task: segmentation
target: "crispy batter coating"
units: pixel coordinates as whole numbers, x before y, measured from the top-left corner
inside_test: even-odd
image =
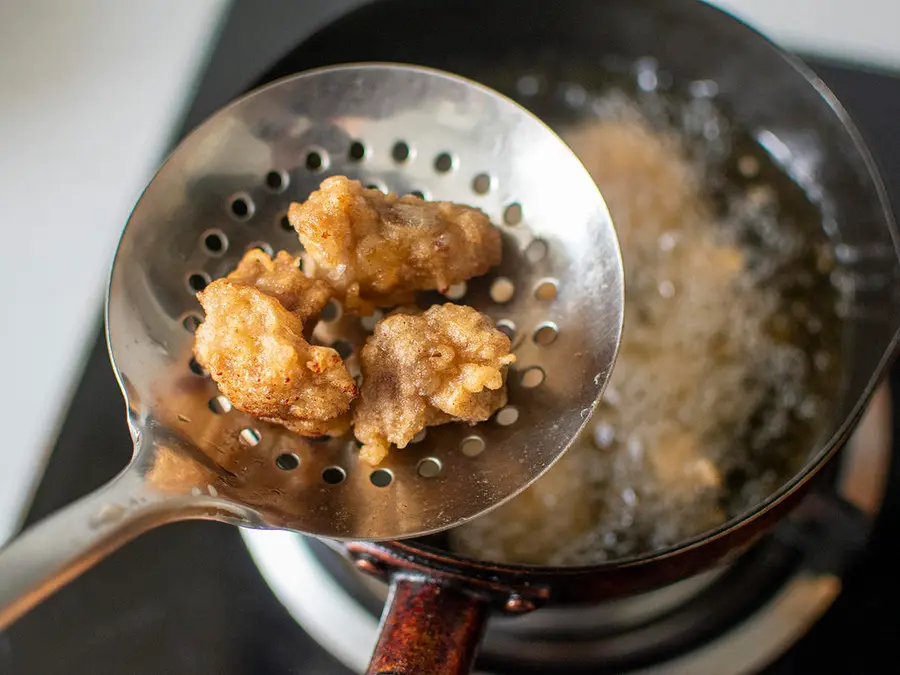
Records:
[[[277,299],[287,310],[295,313],[302,321],[320,313],[331,298],[331,289],[325,282],[307,277],[298,264],[299,259],[285,251],[279,251],[273,260],[262,250],[254,248],[247,252],[239,262],[235,270],[226,277],[232,283],[250,286],[254,286],[264,293]]]
[[[363,314],[371,313],[373,307],[389,307],[410,302],[416,290],[446,290],[452,285],[485,273],[501,261],[502,250],[500,234],[481,210],[448,202],[429,202],[412,195],[384,194],[376,189],[366,189],[357,181],[341,176],[334,176],[323,181],[304,203],[292,203],[287,216],[316,265],[317,273],[331,284],[343,296],[345,307]]]
[[[310,436],[344,433],[348,428],[350,402],[358,395],[356,385],[344,366],[338,353],[331,348],[312,346],[303,338],[303,322],[296,314],[289,311],[274,297],[266,294],[254,286],[242,285],[226,279],[218,279],[197,295],[207,315],[196,332],[194,350],[197,361],[206,368],[223,393],[235,407],[264,420],[280,424],[299,434]]]
[[[373,466],[386,457],[391,442],[402,448],[423,428],[453,421],[463,421],[473,425],[488,418],[507,402],[504,367],[515,361],[508,337],[495,328],[491,320],[471,307],[448,304],[433,306],[420,315],[393,314],[381,320],[361,351],[363,381],[360,398],[353,415],[354,433],[362,445],[359,457]]]

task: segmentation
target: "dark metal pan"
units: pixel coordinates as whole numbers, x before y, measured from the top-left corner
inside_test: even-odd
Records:
[[[850,292],[842,329],[843,373],[833,415],[802,467],[753,509],[703,535],[642,556],[588,567],[550,567],[494,564],[453,555],[430,542],[350,543],[345,549],[360,569],[390,581],[391,589],[380,638],[369,672],[436,675],[469,672],[489,611],[524,613],[547,603],[586,603],[640,592],[688,577],[744,550],[798,503],[850,434],[895,353],[900,325],[898,306],[898,237],[879,175],[851,120],[830,91],[805,65],[724,12],[693,0],[565,0],[555,3],[523,3],[516,0],[471,1],[465,0],[385,0],[370,3],[329,24],[295,49],[266,74],[266,80],[317,66],[358,61],[395,61],[432,66],[476,79],[518,100],[554,126],[564,125],[572,114],[553,100],[530,100],[515,88],[521,73],[537,73],[549,83],[565,79],[591,85],[610,58],[631,61],[652,56],[672,77],[675,89],[693,82],[713,82],[734,123],[778,142],[783,168],[814,200]]]

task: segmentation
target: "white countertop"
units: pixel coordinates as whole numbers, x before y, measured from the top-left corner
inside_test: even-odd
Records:
[[[706,0],[711,4],[726,9],[789,49],[806,53],[845,59],[892,70],[900,70],[900,39],[897,34],[900,27],[900,3],[895,0]]]
[[[0,314],[5,318],[0,335],[4,385],[0,391],[0,426],[5,432],[0,454],[0,544],[14,532],[54,440],[95,329],[115,242],[132,206],[166,150],[227,4],[226,0],[78,0],[33,0],[26,2],[0,2],[0,222],[6,256],[0,268]],[[894,0],[725,0],[713,3],[729,8],[789,47],[900,70],[900,4]]]
[[[132,207],[165,151],[226,2],[219,0],[77,0],[31,0],[27,2],[0,2],[0,203],[0,231],[5,259],[0,267],[0,316],[4,317],[0,340],[4,385],[0,391],[0,428],[5,431],[0,453],[0,543],[8,537],[32,491],[38,473],[52,445],[98,321],[109,268],[117,239]]]

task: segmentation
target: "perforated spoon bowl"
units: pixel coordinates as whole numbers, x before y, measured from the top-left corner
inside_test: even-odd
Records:
[[[33,527],[0,552],[0,628],[113,549],[149,528],[171,521],[194,518],[220,520],[247,527],[282,528],[333,539],[397,539],[440,531],[475,517],[520,493],[558,459],[587,421],[612,370],[622,326],[623,274],[617,240],[606,207],[592,179],[564,143],[534,116],[501,95],[462,78],[418,67],[373,64],[324,68],[288,78],[251,93],[218,112],[185,139],[163,165],[138,202],[121,238],[110,280],[106,317],[110,352],[125,399],[135,448],[131,464],[110,484]],[[290,202],[302,200],[329,174],[343,174],[382,189],[480,206],[503,231],[503,263],[489,274],[447,291],[449,299],[475,306],[509,334],[518,360],[508,374],[509,406],[476,427],[453,424],[429,428],[418,443],[396,451],[376,470],[360,462],[352,436],[311,441],[234,410],[191,356],[194,330],[203,317],[195,294],[212,279],[228,274],[248,247],[300,252],[300,243],[284,217]],[[356,351],[373,325],[331,307],[315,330],[315,338],[340,350],[354,369]]]

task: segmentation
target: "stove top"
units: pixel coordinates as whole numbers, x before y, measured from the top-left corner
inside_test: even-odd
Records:
[[[0,672],[4,675],[249,675],[347,675],[351,671],[308,635],[270,589],[236,528],[213,522],[170,524],[127,545],[0,634]],[[883,620],[900,605],[900,585],[893,580],[900,565],[900,552],[892,540],[900,526],[900,441],[894,440],[887,495],[865,548],[843,572],[840,595],[821,620],[765,673],[816,672],[876,673],[895,671],[886,660],[896,652],[896,622]],[[27,520],[33,522],[113,478],[131,456],[131,442],[125,421],[124,406],[109,363],[102,331],[98,329],[97,340]],[[896,208],[900,209],[900,138],[895,129],[900,115],[900,78],[839,64],[809,61],[854,116],[882,169]],[[227,20],[185,122],[187,131],[237,92],[227,83],[238,62],[246,75],[252,62],[261,73],[267,64],[252,49],[255,41],[245,39],[248,31],[273,31],[272,44],[286,41],[285,24],[249,14],[243,4]],[[900,401],[900,367],[889,375],[894,401]],[[894,403],[893,434],[897,440],[900,405]]]

